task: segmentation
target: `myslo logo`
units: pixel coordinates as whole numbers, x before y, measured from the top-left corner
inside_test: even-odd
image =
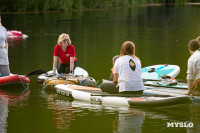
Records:
[[[167,127],[193,127],[194,124],[191,122],[167,122]]]

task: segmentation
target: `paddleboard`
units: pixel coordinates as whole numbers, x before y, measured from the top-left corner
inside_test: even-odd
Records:
[[[149,80],[157,80],[161,78],[163,76],[170,76],[174,78],[178,75],[180,71],[180,67],[176,65],[162,64],[158,65],[155,65],[149,66],[142,68],[141,73],[142,71],[142,79]]]
[[[49,71],[46,73],[39,75],[37,79],[37,82],[41,84],[42,83],[46,80],[51,77],[54,78],[56,78],[62,75],[63,74],[58,74],[57,72],[55,76],[53,73],[53,70],[52,70],[50,71]],[[76,67],[74,71],[73,76],[78,76],[76,77],[80,76],[84,77],[88,77],[89,75],[87,71],[80,67]],[[65,73],[64,75],[66,75]],[[70,74],[69,76],[71,76]]]
[[[151,94],[166,95],[179,96],[179,95],[188,96],[184,94],[187,90],[188,89],[180,89],[174,88],[158,87],[150,86],[146,86],[146,91],[145,89],[144,93],[149,94],[147,93]],[[200,96],[187,95],[189,96],[193,99],[193,103],[198,104],[200,103]]]
[[[47,88],[49,88],[54,89],[55,85],[62,84],[68,84],[79,85],[86,86],[95,87],[96,83],[96,80],[94,78],[90,77],[74,76],[69,76],[65,75],[67,76],[53,77],[51,77],[44,81],[43,85]]]
[[[176,81],[171,81],[164,80],[160,81],[145,81],[143,82],[145,86],[152,86],[159,87],[168,88],[183,89],[188,89],[188,87],[187,83],[183,82],[179,82],[175,80]]]
[[[169,80],[165,79],[161,80],[158,80],[154,81],[148,80],[144,80],[143,82],[145,86],[152,86],[157,87],[168,88],[183,89],[188,89],[188,86],[186,82],[182,82],[176,81],[174,78],[174,81]],[[112,81],[104,79],[102,79],[102,83],[103,83],[107,82],[112,83]]]
[[[120,94],[110,94],[102,92],[100,88],[87,87],[85,86],[59,84],[55,86],[56,90],[57,93],[65,96],[70,97],[77,100],[88,101],[92,103],[105,104],[119,106],[130,106],[149,107],[166,107],[180,105],[191,104],[192,100],[191,97],[187,96],[180,95],[175,97],[176,96],[168,96],[161,95],[163,96],[157,95],[140,95]]]

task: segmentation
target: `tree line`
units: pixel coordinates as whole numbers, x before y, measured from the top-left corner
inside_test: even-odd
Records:
[[[119,7],[132,6],[138,4],[149,4],[162,3],[167,4],[178,3],[183,4],[187,2],[200,2],[200,0],[0,0],[0,12],[34,12],[53,11],[67,11],[76,10],[95,9],[108,8],[115,7]]]

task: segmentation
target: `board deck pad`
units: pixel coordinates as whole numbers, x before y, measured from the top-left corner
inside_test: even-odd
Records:
[[[183,82],[178,82],[177,80],[177,84],[171,85],[170,86],[170,82],[166,82],[152,81],[146,81],[145,80],[144,85],[149,86],[161,87],[170,88],[183,89],[187,89],[188,87],[187,83]]]

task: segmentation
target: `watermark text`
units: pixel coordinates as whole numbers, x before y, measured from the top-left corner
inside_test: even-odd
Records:
[[[195,125],[191,122],[167,122],[167,127],[186,127],[190,128],[194,126]]]

